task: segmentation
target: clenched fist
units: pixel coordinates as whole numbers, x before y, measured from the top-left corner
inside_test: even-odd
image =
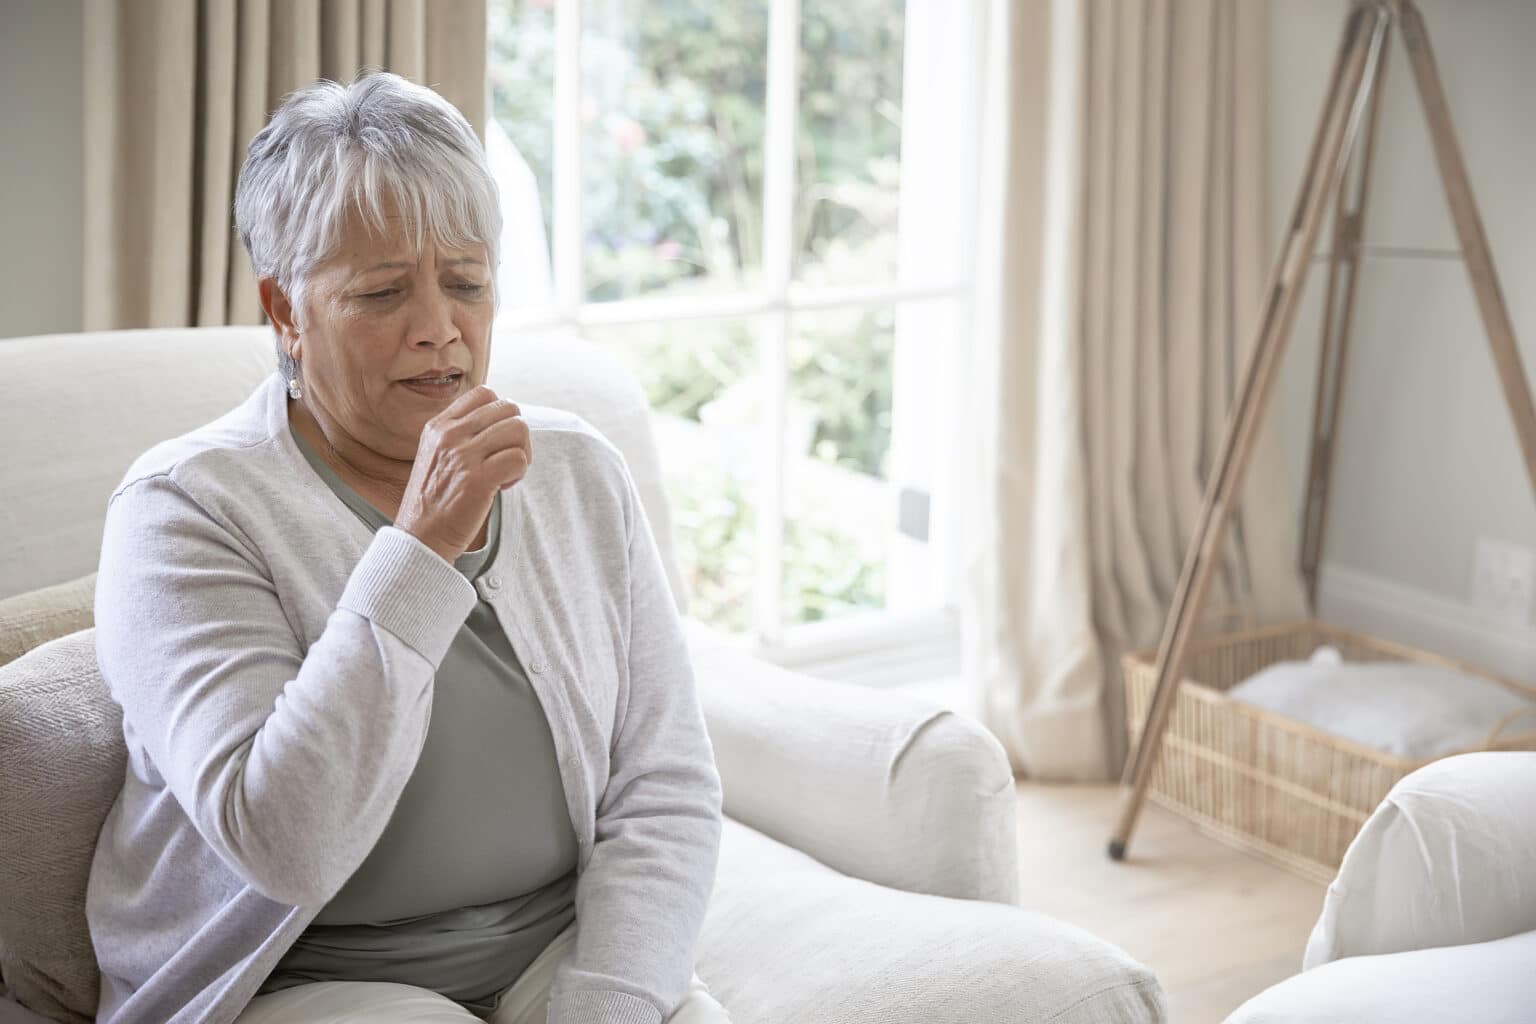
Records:
[[[495,495],[519,482],[532,462],[530,432],[515,403],[499,398],[488,386],[480,385],[465,393],[423,426],[412,471],[393,525],[411,534],[450,563],[469,548],[485,522]]]

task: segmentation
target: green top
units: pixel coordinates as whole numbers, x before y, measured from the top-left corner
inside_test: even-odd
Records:
[[[430,988],[482,1014],[573,918],[578,843],[569,815],[548,720],[491,605],[481,600],[470,613],[436,672],[428,731],[417,764],[380,839],[363,863],[289,950],[260,991],[268,992],[312,981],[390,981]],[[297,447],[346,508],[375,531],[392,523],[343,481],[295,432]],[[500,495],[492,507],[485,547],[462,554],[453,565],[472,582],[494,559],[501,534]]]

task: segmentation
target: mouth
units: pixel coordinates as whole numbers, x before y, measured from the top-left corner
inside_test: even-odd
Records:
[[[454,370],[439,374],[433,373],[396,382],[412,391],[427,397],[437,399],[451,398],[458,393],[464,379],[464,372],[460,370]]]

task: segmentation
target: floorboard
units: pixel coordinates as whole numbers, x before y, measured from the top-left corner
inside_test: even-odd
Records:
[[[1167,989],[1173,1024],[1218,1024],[1245,1000],[1298,970],[1305,943],[1321,907],[1325,888],[1210,837],[1165,809],[1149,804],[1141,817],[1127,862],[1112,863],[1103,852],[1118,804],[1118,787],[1107,785],[1055,785],[1019,782],[1018,795],[1022,905],[1076,924],[1115,944],[1155,970]]]

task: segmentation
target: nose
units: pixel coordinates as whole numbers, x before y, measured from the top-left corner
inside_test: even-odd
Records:
[[[454,321],[451,299],[438,288],[431,287],[418,290],[419,299],[413,306],[413,313],[408,322],[407,346],[419,350],[435,350],[440,349],[459,339],[459,331]]]

